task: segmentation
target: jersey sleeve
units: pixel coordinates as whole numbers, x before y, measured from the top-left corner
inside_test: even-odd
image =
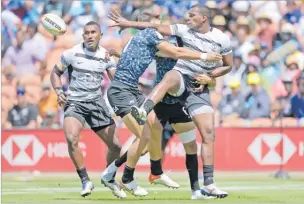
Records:
[[[171,33],[171,35],[175,35],[181,37],[186,33],[187,33],[189,29],[187,25],[181,24],[172,24],[174,25],[170,25]]]
[[[232,53],[231,41],[228,35],[224,35],[223,38],[223,40],[221,44],[221,53],[219,54],[223,55],[227,55],[231,53]]]
[[[116,63],[113,57],[110,57],[110,59],[106,66],[106,70],[115,69],[116,69]]]
[[[158,45],[163,39],[163,37],[159,32],[154,29],[149,29],[148,33],[147,34],[147,43],[148,41],[149,45],[154,46]]]
[[[65,71],[71,64],[71,61],[73,54],[71,49],[67,49],[69,50],[65,50],[61,56],[60,63],[64,69],[65,70],[61,70],[61,71]]]

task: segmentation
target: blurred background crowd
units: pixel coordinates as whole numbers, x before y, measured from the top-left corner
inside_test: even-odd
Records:
[[[112,22],[107,17],[108,13],[115,10],[122,14],[125,18],[135,20],[142,10],[147,9],[160,16],[164,24],[173,24],[181,21],[185,13],[192,5],[199,3],[207,5],[212,11],[212,25],[226,33],[231,37],[234,59],[234,66],[230,73],[218,79],[216,86],[211,93],[212,102],[216,110],[215,125],[225,127],[257,127],[304,126],[304,15],[304,1],[252,1],[216,0],[212,1],[200,0],[117,0],[92,1],[42,0],[25,1],[21,0],[1,0],[2,10],[1,16],[2,30],[1,46],[2,62],[2,128],[62,128],[62,109],[57,105],[56,96],[51,87],[49,77],[54,65],[58,62],[63,51],[82,41],[82,28],[89,20],[94,20],[100,23],[103,34],[101,45],[106,48],[120,51],[130,37],[137,32],[133,29],[128,29],[119,34],[119,28],[107,28]],[[53,13],[63,18],[68,25],[68,30],[65,35],[55,38],[44,30],[39,23],[40,16],[46,13]],[[147,94],[153,85],[155,76],[155,66],[153,62],[140,79],[140,88]],[[106,76],[101,90],[105,93],[110,82]],[[62,79],[65,92],[68,86],[66,74]],[[122,122],[118,120],[120,127]]]

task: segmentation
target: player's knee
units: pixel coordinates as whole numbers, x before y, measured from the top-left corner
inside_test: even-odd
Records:
[[[120,152],[121,150],[121,145],[119,144],[113,143],[108,145],[108,149],[112,152]]]
[[[215,137],[214,136],[214,128],[210,126],[206,126],[208,127],[205,127],[202,133],[202,141],[203,143],[207,143],[214,142]]]
[[[169,86],[167,87],[172,87],[172,85],[176,84],[178,82],[179,78],[179,77],[175,71],[170,71],[166,73],[162,81],[162,82],[167,84]]]
[[[192,154],[190,155],[195,154],[197,153],[197,145],[196,140],[193,140],[193,141],[183,144],[185,149],[186,154]]]
[[[79,138],[78,134],[73,133],[69,133],[67,134],[66,135],[67,141],[69,150],[73,150],[77,148],[78,147],[78,143],[79,139],[78,136]]]

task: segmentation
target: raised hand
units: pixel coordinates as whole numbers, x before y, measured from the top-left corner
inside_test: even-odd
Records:
[[[121,16],[117,11],[112,11],[114,12],[110,12],[108,16],[109,18],[115,22],[114,24],[109,26],[109,27],[113,27],[118,26],[122,28],[124,28],[128,27],[128,23],[129,21]]]

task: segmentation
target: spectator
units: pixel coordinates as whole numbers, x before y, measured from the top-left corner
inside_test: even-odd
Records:
[[[212,25],[223,32],[226,32],[226,27],[227,23],[225,17],[221,15],[217,15],[213,18],[212,23]]]
[[[248,59],[248,55],[250,51],[254,48],[254,46],[250,37],[250,31],[247,29],[243,27],[239,27],[237,31],[236,36],[238,44],[235,44],[236,47],[235,52],[241,53],[242,55],[242,60],[245,62],[243,63],[247,63]]]
[[[26,97],[25,95],[25,91],[24,87],[20,86],[18,86],[17,91],[17,105],[14,106],[8,113],[7,123],[6,123],[5,127],[10,129],[11,128],[23,128],[25,127],[29,129],[37,128],[37,121],[38,111],[36,106],[32,104],[27,103]]]
[[[8,96],[6,101],[15,101],[14,91],[20,76],[27,74],[35,74],[40,75],[32,81],[22,77],[21,81],[36,86],[32,90],[43,88],[40,96],[36,94],[31,98],[39,101],[39,110],[44,120],[41,125],[45,127],[52,127],[52,120],[62,120],[62,109],[58,110],[55,97],[51,100],[52,94],[46,84],[38,85],[42,81],[49,78],[50,71],[53,67],[53,63],[59,59],[64,47],[68,49],[75,41],[81,41],[83,25],[90,20],[98,21],[101,25],[101,30],[104,34],[101,43],[106,48],[121,51],[126,42],[136,33],[136,29],[127,29],[123,32],[119,33],[120,28],[116,27],[109,28],[109,24],[114,23],[106,17],[108,13],[115,10],[128,19],[135,19],[142,10],[147,9],[156,15],[160,16],[164,23],[177,23],[184,15],[186,10],[196,3],[200,3],[209,7],[211,11],[211,18],[214,26],[229,34],[234,56],[234,66],[231,72],[217,81],[217,91],[223,93],[222,102],[215,97],[211,100],[226,103],[228,95],[234,95],[235,89],[245,96],[249,93],[253,95],[249,101],[256,105],[251,109],[263,109],[257,100],[262,96],[265,89],[279,114],[276,116],[289,116],[288,110],[292,111],[290,97],[299,92],[296,77],[304,68],[304,31],[303,2],[291,0],[285,1],[272,1],[196,0],[187,1],[183,0],[118,0],[96,1],[82,0],[78,1],[46,0],[27,1],[23,0],[1,0],[2,10],[1,18],[2,30],[1,46],[3,59],[2,68],[2,79],[5,86],[5,92]],[[51,37],[46,31],[41,34],[37,32],[40,14],[52,13],[64,18],[68,25],[68,32],[63,36],[57,38],[49,44]],[[154,76],[148,70],[141,78],[139,82],[144,91],[148,91]],[[253,85],[247,85],[247,75],[252,77],[252,73],[259,73],[259,81],[257,94],[253,94]],[[242,108],[241,116],[249,119],[258,117],[257,112]],[[105,93],[110,82],[106,76],[102,89]],[[236,79],[240,80],[239,88],[233,89],[231,83]],[[7,105],[2,112],[7,114],[12,105]],[[68,73],[63,74],[63,81],[67,81]],[[290,92],[291,82],[292,78],[292,92]],[[291,116],[297,114],[290,112]],[[69,38],[69,44],[65,39]],[[266,99],[266,107],[268,103]]]
[[[299,23],[300,19],[302,15],[302,13],[299,7],[294,0],[288,0],[286,3],[287,8],[287,12],[283,17],[283,19],[287,21],[292,24],[296,24]]]
[[[32,1],[18,0],[12,0],[7,3],[9,4],[5,5],[5,7],[6,10],[10,10],[12,12],[21,20],[23,24],[27,26],[29,24],[33,22],[37,22],[39,18],[39,13],[36,6],[36,2]]]
[[[38,25],[35,23],[31,23],[27,26],[27,30],[26,33],[28,38],[26,39],[29,41],[31,41],[32,45],[32,49],[37,50],[45,56],[48,50],[47,51],[47,46],[45,38],[38,32]]]
[[[45,120],[47,111],[52,110],[56,113],[58,113],[58,111],[59,107],[57,103],[57,99],[56,94],[52,91],[51,90],[51,85],[47,82],[46,82],[42,84],[42,95],[40,100],[38,104],[39,113],[43,120],[44,118]],[[55,116],[58,116],[58,114],[55,114]]]
[[[38,73],[38,66],[37,62],[41,62],[45,57],[46,52],[41,52],[35,49],[35,45],[34,41],[26,40],[25,39],[25,33],[22,31],[18,31],[16,38],[17,38],[17,44],[15,45],[11,45],[8,49],[3,59],[3,64],[4,68],[6,68],[10,66],[14,66],[15,74],[18,76],[29,74],[33,74]]]
[[[270,16],[266,13],[258,16],[256,20],[257,20],[258,27],[257,28],[257,38],[259,42],[263,42],[266,43],[269,48],[272,48],[272,41],[273,37],[276,33],[272,26],[272,20]]]
[[[259,0],[253,0],[255,1],[250,1],[251,3],[251,13],[256,16],[260,15],[264,13],[268,13],[268,15],[272,17],[275,23],[279,22],[280,21],[282,17],[282,13],[281,11],[286,4],[286,1],[269,0],[265,1]]]
[[[45,113],[45,117],[42,122],[41,127],[42,128],[56,129],[60,128],[59,124],[56,121],[56,114],[53,110],[49,110]]]
[[[247,78],[247,82],[250,87],[251,87],[251,91],[249,93],[245,98],[244,106],[242,107],[241,116],[242,118],[251,120],[253,119],[266,117],[270,117],[270,101],[269,97],[264,89],[260,86],[261,80],[259,74],[255,72],[248,74]]]
[[[276,49],[278,48],[289,41],[292,40],[298,43],[298,41],[295,34],[295,29],[292,24],[288,23],[284,23],[281,27],[279,32],[273,37],[273,48]],[[300,45],[297,46],[300,48]]]
[[[79,2],[78,1],[74,1],[69,12],[64,18],[65,22],[69,24],[74,32],[75,33],[77,42],[82,40],[82,34],[83,28],[86,23],[90,21],[95,21],[99,22],[99,18],[98,14],[97,9],[95,6],[96,3],[91,1],[83,0]]]
[[[250,18],[249,14],[250,8],[250,2],[246,1],[233,1],[233,3],[231,5],[232,9],[233,7],[232,14],[233,18],[236,19],[240,16],[243,16],[247,18],[245,19]]]
[[[190,0],[186,1],[180,0],[173,0],[171,1],[166,1],[165,6],[168,8],[169,14],[171,17],[171,21],[173,22],[177,22],[184,17],[185,13],[189,10],[191,6],[197,3],[196,1],[192,1]]]
[[[215,1],[208,1],[204,4],[210,9],[211,13],[211,18],[212,18],[219,13],[219,10]]]
[[[5,79],[5,84],[10,85],[14,87],[18,86],[17,85],[18,80],[16,79],[15,74],[14,67],[12,66],[7,67],[5,70],[3,70],[4,77],[5,75],[4,81]],[[3,81],[2,82],[3,84]]]
[[[16,34],[18,30],[23,28],[23,25],[20,19],[12,12],[8,10],[3,10],[1,14],[2,35],[1,41],[1,45],[2,57],[3,57],[6,51],[11,44],[16,44]]]
[[[221,116],[229,116],[233,115],[239,117],[241,113],[242,109],[242,108],[244,105],[244,97],[241,92],[240,89],[240,85],[241,85],[239,77],[234,79],[231,79],[229,83],[229,88],[231,89],[231,93],[223,96],[218,108]]]
[[[247,66],[243,63],[242,58],[243,57],[239,54],[241,53],[235,53],[233,57],[233,67],[231,71],[223,77],[223,88],[226,89],[228,86],[231,80],[235,79],[236,78],[240,80],[241,81],[243,81],[244,77],[245,78],[247,77],[244,75],[247,68]],[[223,91],[225,92],[227,91]]]
[[[304,118],[304,73],[303,71],[299,77],[298,76],[297,82],[299,90],[299,92],[291,98],[291,108],[292,114],[295,118],[299,119]]]
[[[52,0],[48,0],[44,5],[44,7],[42,13],[42,14],[51,13],[59,16],[60,17],[64,17],[67,13],[72,3],[72,1],[68,1]]]
[[[277,102],[279,103],[280,110],[279,108],[279,116],[289,117],[292,116],[291,109],[291,97],[293,96],[292,92],[293,90],[292,83],[293,81],[291,77],[286,76],[282,78],[282,82],[284,86],[285,92],[286,93],[282,96],[277,98]]]

